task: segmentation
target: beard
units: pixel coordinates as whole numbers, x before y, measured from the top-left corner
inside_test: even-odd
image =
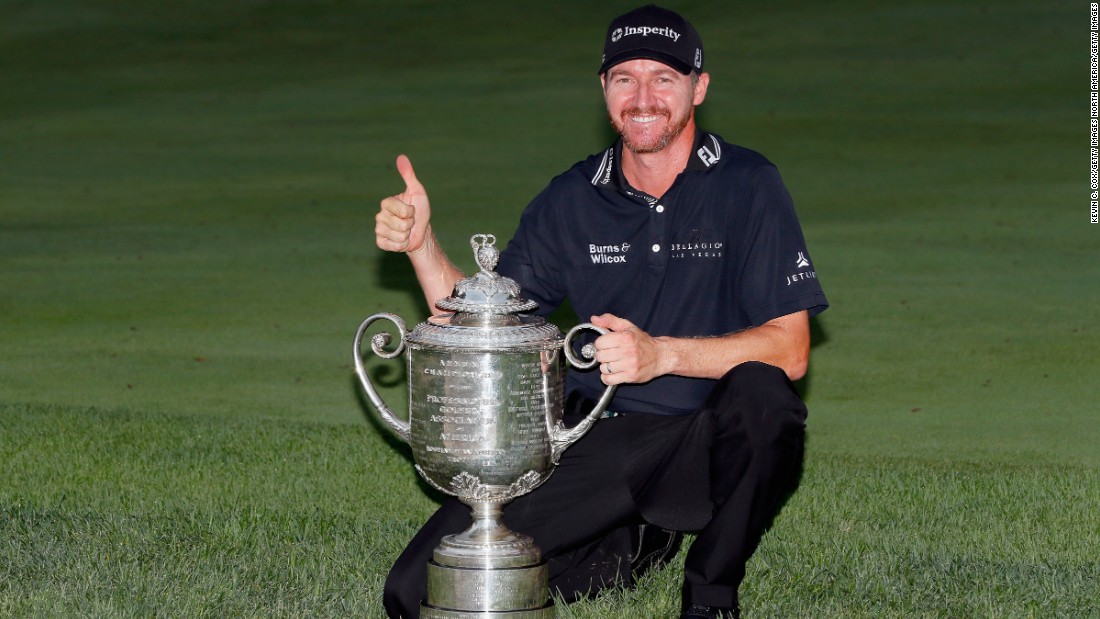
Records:
[[[624,147],[637,154],[655,153],[662,150],[681,134],[691,119],[693,110],[690,109],[677,119],[672,119],[671,114],[667,109],[651,108],[647,109],[635,107],[624,110],[618,119],[611,117],[611,124],[623,140]],[[654,136],[646,135],[636,139],[625,130],[629,116],[664,116],[666,122],[663,131],[658,135]]]

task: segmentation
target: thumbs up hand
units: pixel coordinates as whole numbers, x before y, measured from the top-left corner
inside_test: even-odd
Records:
[[[402,193],[382,199],[380,209],[376,217],[376,245],[383,250],[396,252],[415,253],[423,249],[430,234],[430,205],[426,190],[417,178],[411,162],[407,156],[399,155],[396,161],[397,169],[405,184],[405,189]]]

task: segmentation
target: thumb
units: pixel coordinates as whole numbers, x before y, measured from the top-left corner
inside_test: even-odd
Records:
[[[408,197],[415,194],[425,194],[426,192],[423,186],[418,180],[410,159],[406,155],[402,154],[397,157],[396,164],[398,171],[406,185],[405,195]]]
[[[606,313],[598,316],[592,316],[590,322],[594,325],[608,329],[613,332],[625,331],[636,327],[632,322],[628,320],[609,313]]]

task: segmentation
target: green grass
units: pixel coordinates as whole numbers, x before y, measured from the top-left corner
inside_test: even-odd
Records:
[[[388,564],[432,508],[403,455],[372,427],[282,420],[161,415],[91,409],[7,406],[0,408],[3,435],[0,533],[5,559],[0,570],[0,614],[67,616],[381,616],[377,595]],[[1088,616],[1094,609],[1096,577],[1095,522],[1087,516],[1100,510],[1100,471],[1058,466],[963,465],[898,458],[849,457],[819,454],[809,460],[801,488],[752,563],[742,597],[756,616],[910,617],[915,616]],[[562,610],[562,617],[670,617],[678,601],[678,565],[647,578],[639,592],[617,592]]]
[[[376,598],[386,564],[431,508],[430,500],[407,500],[416,480],[403,459],[367,427],[257,419],[146,415],[117,411],[8,406],[2,409],[4,479],[0,536],[5,541],[0,592],[0,614],[7,616],[348,616],[381,616]],[[380,478],[379,469],[394,472]]]
[[[633,3],[375,2],[177,2],[0,0],[0,616],[380,616],[380,586],[389,565],[437,499],[416,478],[406,449],[371,420],[352,377],[350,340],[360,319],[385,309],[416,323],[425,313],[406,262],[372,247],[373,214],[379,199],[401,189],[392,158],[408,152],[432,197],[437,230],[460,266],[470,266],[465,240],[476,231],[507,238],[523,205],[553,175],[610,140],[594,74],[605,21]],[[703,31],[713,80],[701,122],[728,139],[763,151],[785,173],[832,307],[816,321],[811,375],[801,384],[811,411],[804,481],[751,563],[742,596],[748,617],[1095,617],[1100,562],[1100,433],[1096,350],[1100,300],[1097,228],[1086,223],[1087,6],[1074,3],[911,1],[888,5],[854,1],[736,6],[710,1],[678,5]],[[674,565],[634,590],[559,609],[567,618],[668,617],[678,604],[679,570]],[[381,390],[393,409],[405,410],[399,372]]]

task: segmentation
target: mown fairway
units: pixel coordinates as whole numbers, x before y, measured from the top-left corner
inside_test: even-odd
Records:
[[[507,238],[522,207],[554,175],[610,141],[595,74],[604,26],[633,3],[181,1],[173,2],[0,0],[0,616],[173,617],[380,617],[380,586],[389,565],[437,500],[416,477],[406,449],[370,418],[352,376],[351,341],[358,322],[375,311],[393,311],[414,324],[426,314],[407,262],[373,247],[373,215],[379,199],[402,189],[392,158],[408,152],[432,197],[435,228],[460,267],[472,266],[466,240],[479,231]],[[768,155],[785,174],[832,308],[817,320],[811,374],[802,385],[810,409],[809,450],[802,484],[753,560],[741,597],[748,617],[1098,617],[1100,566],[1099,227],[1087,223],[1088,4],[1064,2],[783,2],[745,6],[716,1],[673,4],[697,24],[706,42],[712,82],[702,126]],[[678,565],[632,590],[559,610],[569,619],[669,618],[678,604]],[[403,372],[393,363],[382,392],[392,407],[404,411]]]

